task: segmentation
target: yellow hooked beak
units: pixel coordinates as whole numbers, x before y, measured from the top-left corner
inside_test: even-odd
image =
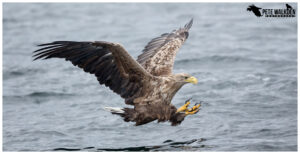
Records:
[[[185,81],[190,83],[197,84],[198,82],[198,81],[195,77],[191,76],[193,77],[190,77],[186,79],[185,80]]]

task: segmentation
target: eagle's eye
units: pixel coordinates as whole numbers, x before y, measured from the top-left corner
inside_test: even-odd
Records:
[[[183,78],[187,79],[190,78],[186,76]]]

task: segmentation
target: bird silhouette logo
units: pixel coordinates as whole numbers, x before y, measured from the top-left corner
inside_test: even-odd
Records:
[[[250,5],[247,7],[247,11],[253,12],[256,17],[263,17],[261,16],[268,17],[277,17],[275,18],[282,17],[295,17],[296,15],[296,10],[290,5],[286,3],[286,5],[285,3],[286,8],[265,8],[263,9],[254,5],[255,4]]]
[[[247,11],[252,11],[257,17],[261,17],[262,15],[260,11],[261,8],[257,7],[253,4],[249,6],[248,5]]]
[[[291,6],[288,4],[286,4],[287,9],[290,10],[288,9],[293,9],[292,6]]]

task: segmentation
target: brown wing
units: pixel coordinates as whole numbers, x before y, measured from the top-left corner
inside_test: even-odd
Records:
[[[188,37],[189,34],[188,31],[191,27],[193,22],[192,18],[184,27],[169,33],[162,34],[161,36],[153,39],[148,43],[144,49],[142,54],[138,56],[138,57],[137,61],[149,72],[153,75],[158,76],[166,75],[170,75],[172,72],[173,67],[176,54],[179,49]]]
[[[73,65],[77,66],[81,68],[86,72],[93,74],[96,76],[100,84],[103,84],[108,87],[123,98],[129,98],[138,93],[143,89],[143,80],[151,76],[149,73],[144,70],[142,66],[133,59],[121,45],[113,43],[105,42],[82,42],[60,41],[55,42],[46,44],[41,44],[42,48],[38,50],[34,51],[34,60],[38,59],[59,58],[63,58],[68,61],[71,61]]]

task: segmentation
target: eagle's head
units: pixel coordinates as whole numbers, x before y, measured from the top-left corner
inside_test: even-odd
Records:
[[[176,74],[175,77],[176,82],[179,83],[183,84],[190,83],[197,84],[198,82],[197,78],[194,77],[188,74],[184,73],[178,73],[180,74]]]

